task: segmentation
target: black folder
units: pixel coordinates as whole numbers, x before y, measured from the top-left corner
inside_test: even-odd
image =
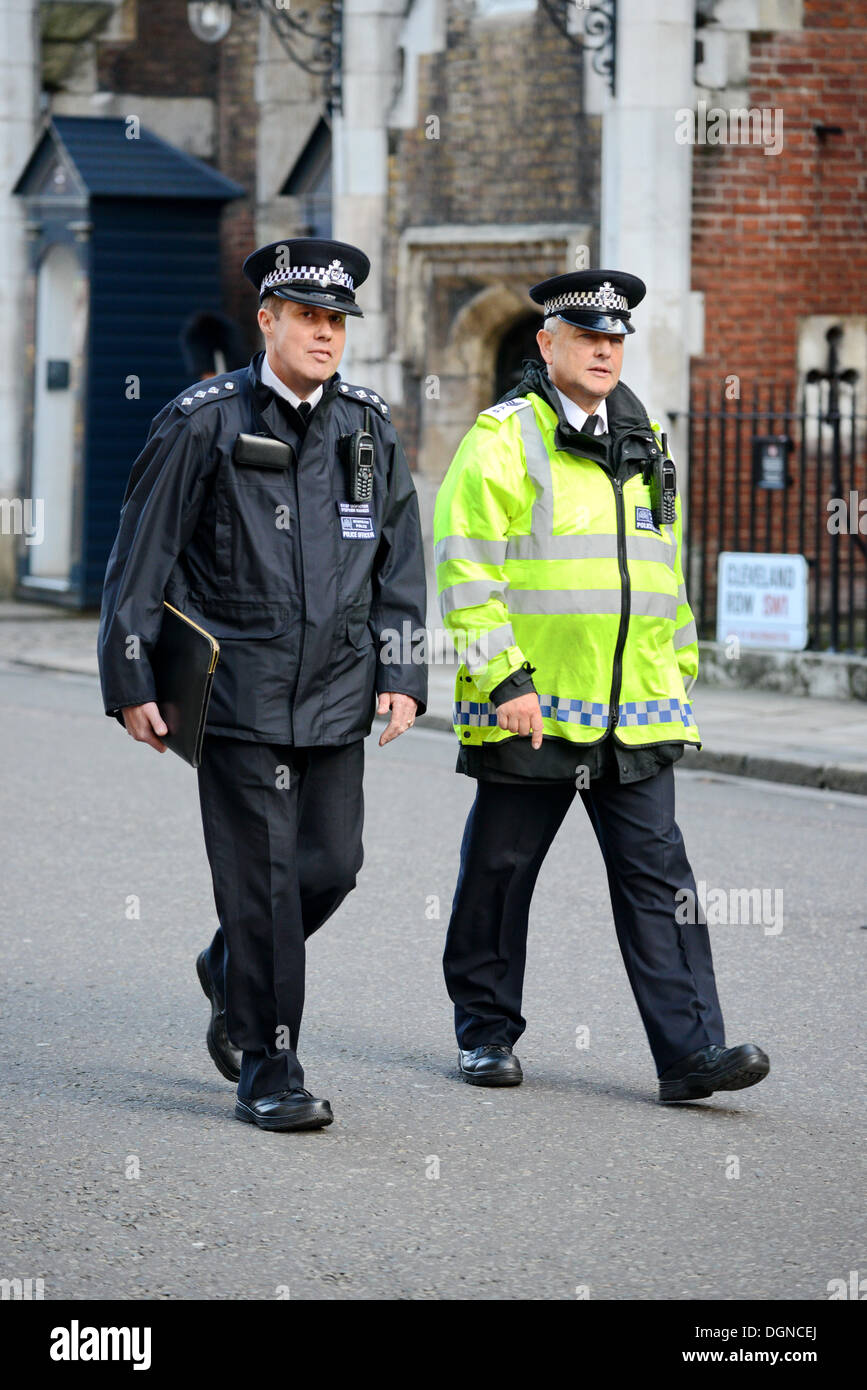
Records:
[[[195,768],[199,767],[202,757],[202,744],[213,679],[219,656],[219,643],[205,630],[166,601],[160,635],[150,657],[156,683],[157,705],[169,731],[163,738],[164,744]]]

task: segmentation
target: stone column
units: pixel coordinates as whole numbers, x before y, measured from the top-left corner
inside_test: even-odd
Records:
[[[0,359],[6,366],[0,377],[0,497],[22,496],[22,454],[24,407],[31,382],[26,350],[24,312],[27,277],[26,242],[22,201],[10,193],[35,142],[38,125],[39,55],[38,5],[32,0],[14,0],[0,6],[0,199]],[[14,584],[16,538],[0,534],[0,594],[8,594]]]
[[[358,295],[365,316],[363,320],[350,321],[347,346],[340,372],[351,381],[372,386],[394,404],[399,399],[400,377],[396,370],[386,375],[387,326],[384,299],[383,255],[385,246],[388,180],[388,113],[397,89],[399,55],[398,39],[404,18],[405,0],[345,0],[343,43],[343,112],[335,116],[333,130],[334,173],[333,178],[334,237],[360,246],[371,257],[372,273]]]
[[[690,300],[691,248],[692,146],[676,142],[676,110],[694,107],[694,0],[617,0],[617,92],[612,99],[596,77],[591,88],[603,116],[602,190],[600,265],[637,274],[648,284],[648,297],[635,313],[636,334],[627,340],[623,377],[670,433],[673,452],[684,461],[685,441],[682,428],[671,429],[665,411],[686,411],[689,391],[689,357],[701,344],[693,343]]]

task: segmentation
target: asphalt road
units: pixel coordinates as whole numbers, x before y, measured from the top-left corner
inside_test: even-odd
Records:
[[[580,802],[573,807],[540,877],[531,926],[520,1089],[496,1092],[460,1084],[439,961],[471,783],[454,775],[453,740],[418,727],[385,750],[368,745],[366,861],[359,888],[311,944],[301,1052],[310,1088],[333,1102],[336,1123],[318,1134],[267,1135],[232,1118],[233,1089],[215,1071],[203,1046],[207,1013],[193,959],[216,925],[192,772],[177,759],[136,745],[102,715],[93,680],[0,669],[3,866],[0,906],[4,958],[1,1277],[44,1278],[46,1299],[574,1299],[582,1288],[594,1299],[828,1299],[828,1283],[862,1266],[861,965],[867,942],[867,803],[863,798],[678,772],[679,817],[697,876],[712,886],[783,890],[783,930],[752,923],[715,926],[714,949],[729,1042],[756,1040],[770,1052],[773,1072],[761,1086],[687,1108],[658,1107],[653,1066],[616,947],[601,859]],[[575,1047],[578,1028],[589,1028],[589,1047]]]

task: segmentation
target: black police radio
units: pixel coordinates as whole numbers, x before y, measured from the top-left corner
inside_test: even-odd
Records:
[[[354,431],[351,435],[340,437],[339,446],[347,468],[350,500],[355,503],[370,501],[372,496],[375,458],[375,444],[370,428],[370,408],[364,407],[364,428]]]
[[[674,462],[668,455],[668,446],[667,435],[663,433],[661,437],[661,450],[655,450],[652,459],[652,468],[649,480],[653,521],[657,527],[674,524],[676,520],[676,472]]]
[[[660,435],[661,449],[657,444],[655,435],[646,427],[633,427],[619,436],[615,443],[615,460],[618,467],[623,463],[640,465],[644,482],[650,489],[652,521],[658,531],[662,525],[673,525],[676,520],[676,473],[674,461],[668,456],[668,445],[667,434]]]

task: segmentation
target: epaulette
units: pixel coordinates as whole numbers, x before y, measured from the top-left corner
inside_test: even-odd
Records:
[[[231,378],[223,378],[209,382],[203,382],[189,389],[176,398],[174,404],[186,414],[191,413],[206,402],[229,398],[238,393],[239,385],[238,381]]]
[[[385,419],[390,419],[389,408],[386,402],[370,389],[358,387],[345,382],[341,381],[338,388],[339,393],[366,405],[371,405],[379,411]]]
[[[530,401],[522,396],[490,406],[481,412],[480,416],[491,416],[501,422],[507,418],[515,411],[532,406]]]

